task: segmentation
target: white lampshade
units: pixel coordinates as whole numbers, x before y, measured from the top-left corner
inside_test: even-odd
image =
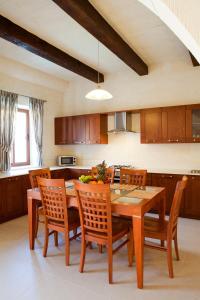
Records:
[[[93,90],[86,94],[85,98],[92,100],[102,101],[103,100],[107,100],[113,98],[113,96],[107,91],[98,87],[98,88]]]

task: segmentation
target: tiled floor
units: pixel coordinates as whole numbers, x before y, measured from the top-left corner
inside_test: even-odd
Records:
[[[64,247],[62,236],[59,237],[60,244],[59,248],[55,248],[51,242],[50,245],[47,258],[43,258],[42,253],[42,230],[40,230],[38,240],[35,251],[30,251],[28,245],[27,222],[27,217],[23,217],[13,221],[0,225],[0,300],[13,300],[17,299],[40,300],[46,299],[51,300],[96,299],[114,299],[127,300],[131,299],[140,300],[177,300],[179,299],[200,300],[200,221],[184,219],[180,219],[179,234],[181,261],[174,261],[175,279],[169,279],[168,277],[165,253],[149,249],[145,249],[145,273],[144,280],[145,286],[143,290],[136,289],[136,280],[135,263],[132,269],[127,266],[127,258],[126,247],[117,253],[114,258],[114,285],[109,285],[107,281],[107,258],[106,253],[99,254],[97,249],[87,250],[85,269],[85,273],[81,274],[78,271],[80,251],[80,242],[74,240],[71,244],[71,266],[66,268],[64,257]]]

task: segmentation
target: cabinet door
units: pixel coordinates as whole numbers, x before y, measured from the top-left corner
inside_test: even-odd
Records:
[[[163,174],[152,174],[152,186],[156,186],[165,187],[166,189],[166,213],[169,214],[170,212],[172,202],[176,186],[178,180],[181,180],[182,176],[181,175]],[[181,209],[181,215],[182,215],[184,200],[183,198]]]
[[[16,176],[18,177],[13,177],[7,178],[4,180],[5,190],[5,207],[6,219],[10,219],[23,215],[24,211],[24,201],[22,189],[22,177],[20,176]]]
[[[72,168],[71,170],[70,168],[69,175],[70,179],[77,179],[82,175],[87,175],[91,174],[91,170],[87,169],[78,169]]]
[[[185,142],[186,138],[186,111],[185,107],[174,107],[172,108],[163,108],[162,115],[162,136],[163,142],[168,143],[172,143]]]
[[[141,143],[160,143],[162,140],[162,114],[161,109],[148,109],[150,110],[145,110],[141,112]]]
[[[59,145],[66,144],[72,144],[72,117],[61,117],[59,118],[55,118],[55,144]]]
[[[200,219],[200,176],[188,176],[188,183],[185,194],[184,215],[186,217]]]
[[[199,143],[200,141],[200,105],[196,105],[192,106],[188,106],[186,110],[186,142],[193,143]]]
[[[27,190],[30,189],[31,189],[31,187],[30,180],[28,175],[23,175],[25,176],[20,176],[20,177],[22,181],[22,189],[23,205],[23,213],[26,214],[27,214],[28,210],[27,199]]]
[[[86,117],[84,116],[76,116],[72,118],[73,122],[73,143],[76,144],[85,144],[86,140]]]
[[[57,170],[51,171],[51,177],[54,179],[61,179],[68,180],[69,178],[69,169],[60,169],[62,170]]]
[[[100,115],[90,115],[86,117],[86,144],[99,144],[100,142]]]
[[[5,216],[5,188],[4,181],[2,178],[0,181],[0,222],[1,224],[4,220]]]

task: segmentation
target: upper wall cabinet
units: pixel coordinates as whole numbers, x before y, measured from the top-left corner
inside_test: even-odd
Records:
[[[55,118],[55,125],[54,123],[55,131],[55,144],[57,145],[72,144],[72,133],[73,135],[72,128],[72,117],[58,117],[60,118]]]
[[[163,143],[178,143],[185,142],[186,140],[186,111],[184,106],[182,107],[175,107],[163,108],[162,111],[162,139]]]
[[[193,105],[191,106],[187,106],[186,109],[186,141],[188,142],[197,143],[195,142],[200,142],[200,105]]]
[[[157,108],[155,109],[142,110],[141,115],[141,143],[160,143],[162,140],[162,110],[158,108],[157,110]]]
[[[101,114],[93,114],[91,115],[85,115],[69,117],[59,118],[55,118],[55,144],[61,144],[59,145],[66,144],[108,144],[107,125],[107,115]]]

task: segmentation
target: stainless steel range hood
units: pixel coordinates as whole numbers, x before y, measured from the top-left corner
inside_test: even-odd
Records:
[[[108,131],[108,133],[116,133],[131,132],[135,132],[133,131],[132,130],[132,117],[131,113],[125,112],[115,112],[114,119],[114,127],[113,129]]]

